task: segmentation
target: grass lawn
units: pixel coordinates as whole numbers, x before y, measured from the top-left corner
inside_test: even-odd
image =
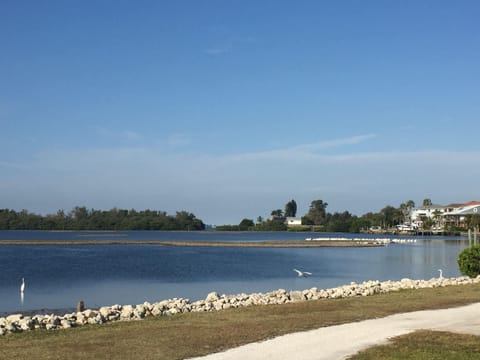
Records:
[[[428,289],[402,291],[365,297],[308,301],[293,304],[258,306],[207,313],[190,313],[168,317],[148,318],[142,321],[118,322],[102,325],[92,325],[67,330],[27,332],[0,337],[0,358],[11,359],[179,359],[215,352],[243,344],[270,338],[287,333],[390,315],[395,313],[458,306],[480,301],[480,284]],[[439,353],[443,351],[441,346],[445,346],[445,351],[450,351],[439,336]],[[391,358],[390,357],[363,357],[365,359]],[[402,337],[395,341],[411,342]],[[460,354],[456,359],[470,359]],[[385,351],[398,351],[394,348]],[[421,341],[418,346],[423,346]]]
[[[480,336],[460,334],[455,334],[448,332],[422,330],[394,338],[386,345],[372,347],[350,358],[352,360],[375,360],[379,359],[392,360],[467,360],[480,359]]]

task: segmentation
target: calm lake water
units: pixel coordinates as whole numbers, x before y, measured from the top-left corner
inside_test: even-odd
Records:
[[[442,269],[445,277],[460,276],[456,260],[459,252],[468,245],[468,240],[458,237],[417,237],[417,243],[397,244],[373,248],[312,248],[306,249],[175,247],[152,245],[76,245],[54,246],[0,246],[0,313],[48,309],[71,309],[82,299],[89,308],[115,304],[137,304],[146,301],[152,302],[173,297],[184,297],[194,300],[203,298],[211,291],[229,294],[273,291],[280,288],[288,290],[300,290],[313,287],[324,288],[369,280],[429,279],[438,276],[438,268]],[[130,240],[223,241],[303,240],[308,237],[330,236],[367,237],[357,234],[271,233],[171,232],[144,231],[132,232],[52,232],[30,231],[0,231],[0,240],[30,239],[47,240],[123,239]],[[292,268],[313,272],[313,277],[298,278]],[[21,277],[25,277],[26,287],[23,300],[19,295]]]

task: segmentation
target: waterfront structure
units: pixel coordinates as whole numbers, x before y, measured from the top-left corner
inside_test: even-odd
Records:
[[[469,224],[466,224],[468,216],[480,215],[480,201],[472,201],[467,203],[459,205],[453,204],[447,206],[448,210],[443,215],[443,220],[444,226],[450,225],[449,226],[465,227]]]
[[[410,221],[410,226],[413,228],[423,228],[425,220],[430,220],[434,222],[436,228],[443,228],[442,215],[447,211],[447,207],[441,205],[437,205],[431,204],[433,205],[421,206],[423,207],[414,208],[410,211],[409,215]]]
[[[431,205],[414,208],[410,211],[409,216],[410,223],[407,225],[418,228],[424,228],[424,223],[428,220],[435,222],[431,230],[442,230],[449,226],[460,227],[460,228],[468,226],[467,221],[469,215],[480,215],[480,201],[471,201],[466,203],[453,203],[445,206],[439,205]]]
[[[301,226],[302,225],[302,221],[300,217],[287,217],[285,221],[286,225],[289,227],[297,226]]]

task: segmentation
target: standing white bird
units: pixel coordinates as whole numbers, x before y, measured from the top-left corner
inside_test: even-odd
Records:
[[[312,274],[311,272],[296,270],[298,269],[293,269],[293,271],[295,271],[298,275],[298,277],[305,277],[309,275],[313,275]]]
[[[438,269],[439,273],[439,278],[442,279],[443,278],[443,274],[442,269]]]
[[[20,292],[23,293],[24,293],[25,287],[25,282],[24,278],[22,278],[22,282],[20,288]]]

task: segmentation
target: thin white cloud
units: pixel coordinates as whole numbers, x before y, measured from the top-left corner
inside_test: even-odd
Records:
[[[355,145],[367,141],[376,137],[376,134],[368,134],[364,135],[360,135],[345,138],[322,141],[317,143],[300,145],[288,149],[297,152],[313,152],[324,149],[331,148],[336,148],[349,145]]]
[[[262,151],[254,153],[247,153],[239,154],[232,156],[236,159],[240,159],[244,158],[248,159],[253,158],[272,158],[281,157],[287,159],[306,157],[308,158],[319,155],[319,151],[323,150],[355,145],[368,141],[376,137],[376,134],[368,134],[364,135],[361,135],[337,139],[321,141],[317,143],[303,144],[285,148],[266,151]]]
[[[105,127],[98,126],[94,126],[91,128],[93,133],[100,137],[110,139],[114,139],[120,141],[130,141],[130,142],[142,140],[143,136],[138,132],[127,129],[125,130],[110,129]]]
[[[228,46],[224,47],[214,47],[205,49],[202,51],[206,54],[216,56],[214,55],[218,55],[225,54],[231,52],[232,48]]]
[[[244,217],[266,216],[268,210],[281,207],[292,198],[296,199],[301,214],[306,212],[310,201],[321,198],[329,203],[329,211],[346,210],[359,214],[369,211],[375,211],[387,204],[397,205],[411,198],[420,200],[428,196],[437,203],[443,203],[473,199],[480,200],[476,179],[480,178],[480,152],[423,151],[419,152],[366,152],[342,154],[323,154],[316,152],[317,148],[355,144],[370,140],[373,136],[362,136],[319,143],[312,147],[300,147],[302,151],[316,150],[305,155],[297,150],[296,156],[288,157],[282,152],[270,152],[268,156],[223,156],[170,153],[161,149],[133,148],[54,152],[39,154],[31,164],[25,164],[23,172],[0,172],[0,197],[5,207],[37,211],[48,204],[53,207],[50,211],[61,208],[69,209],[77,205],[99,208],[123,207],[128,208],[153,208],[170,212],[184,209],[192,212],[208,223],[237,223]]]

